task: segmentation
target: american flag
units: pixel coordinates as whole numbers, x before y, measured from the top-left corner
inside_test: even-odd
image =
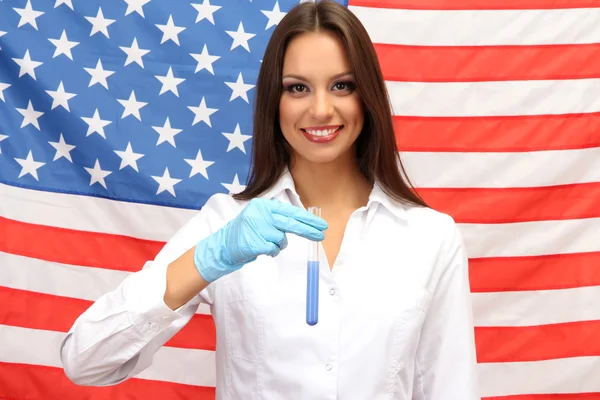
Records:
[[[214,324],[206,308],[201,308],[189,324],[157,353],[154,364],[137,377],[115,387],[93,388],[76,387],[63,375],[58,345],[78,315],[156,254],[164,244],[215,192],[232,193],[243,188],[250,159],[252,106],[256,79],[265,46],[275,26],[298,0],[4,0],[0,2],[0,399],[214,399]],[[600,0],[354,0],[346,4],[362,20],[376,46],[393,105],[398,142],[408,173],[430,205],[455,217],[464,236],[469,254],[481,390],[484,399],[541,400],[600,399],[600,106]]]

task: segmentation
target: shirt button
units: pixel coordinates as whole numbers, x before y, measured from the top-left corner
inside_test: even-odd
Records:
[[[331,288],[329,292],[329,294],[333,296],[334,294],[335,296],[336,290],[333,288]]]
[[[326,370],[329,371],[331,371],[332,370],[332,366],[329,364],[326,365]]]

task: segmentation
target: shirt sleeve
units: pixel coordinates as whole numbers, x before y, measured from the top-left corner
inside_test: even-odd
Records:
[[[195,245],[200,240],[211,233],[208,214],[212,212],[206,206],[202,210],[174,235],[153,260],[146,263],[142,270],[131,274],[114,290],[101,296],[75,322],[61,344],[60,355],[65,374],[74,383],[87,386],[104,386],[117,384],[139,373],[151,365],[153,357],[160,347],[184,327],[195,313],[201,303],[213,304],[215,281],[202,292],[177,310],[172,310],[165,304],[163,299],[166,287],[166,271],[169,264]]]
[[[452,221],[448,243],[443,250],[441,259],[444,264],[423,329],[417,354],[413,400],[440,400],[445,399],[480,400],[475,349],[474,330],[468,273],[468,260],[463,240],[456,224]]]

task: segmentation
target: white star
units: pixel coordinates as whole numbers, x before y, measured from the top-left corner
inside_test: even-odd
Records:
[[[115,71],[104,70],[102,64],[101,59],[99,59],[95,68],[84,68],[91,76],[90,82],[88,87],[90,87],[97,83],[102,84],[100,85],[104,86],[107,90],[108,88],[107,78],[116,72]]]
[[[245,84],[243,80],[242,74],[240,71],[236,82],[226,82],[224,83],[232,89],[232,94],[230,98],[230,102],[234,100],[235,98],[240,97],[249,103],[247,92],[251,89],[255,87],[255,85],[249,84]]]
[[[9,137],[6,135],[0,134],[0,142],[1,142]],[[2,154],[1,147],[0,148],[0,154]]]
[[[56,8],[62,4],[64,4],[66,5],[73,10],[74,10],[73,3],[72,5],[72,0],[56,0],[54,8]]]
[[[214,56],[209,54],[207,48],[206,43],[203,48],[202,53],[198,54],[189,53],[198,63],[194,72],[195,74],[203,69],[207,69],[214,76],[214,72],[213,68],[212,63],[221,58],[220,56]]]
[[[175,78],[172,71],[172,67],[170,66],[166,76],[155,76],[162,84],[161,90],[159,94],[160,95],[166,92],[167,90],[173,92],[178,98],[179,96],[177,86],[186,80],[185,79],[179,78]]]
[[[94,133],[98,133],[101,136],[106,139],[104,128],[112,122],[108,120],[101,120],[98,109],[96,109],[94,113],[93,117],[81,117],[88,125],[88,131],[87,129],[86,137]]]
[[[207,108],[204,97],[203,96],[201,102],[198,107],[188,106],[191,111],[194,112],[195,116],[192,126],[196,124],[201,121],[205,122],[209,127],[212,127],[210,119],[210,116],[215,113],[219,109]]]
[[[264,15],[268,17],[269,21],[267,23],[265,30],[267,30],[271,27],[277,25],[283,18],[286,14],[285,12],[281,12],[278,2],[277,0],[274,7],[275,8],[271,11],[261,10],[261,11]]]
[[[127,58],[124,65],[125,66],[133,62],[135,62],[143,68],[144,68],[142,57],[150,52],[150,50],[144,49],[140,49],[137,42],[137,38],[136,40],[135,36],[131,47],[120,46],[121,50],[127,54]]]
[[[244,142],[248,140],[253,136],[247,135],[242,134],[238,123],[235,128],[234,133],[229,133],[221,132],[229,141],[229,145],[226,151],[228,152],[234,148],[238,148],[244,153],[246,153],[244,145]]]
[[[25,175],[30,174],[34,178],[39,181],[37,170],[46,163],[40,162],[36,162],[33,158],[31,149],[26,159],[22,159],[16,158],[15,159],[22,167],[21,171],[18,177],[19,179]]]
[[[140,121],[141,121],[140,109],[147,105],[147,102],[141,102],[137,101],[134,90],[133,89],[128,100],[117,99],[119,103],[125,107],[121,119],[122,119],[129,115],[133,115],[135,117]]]
[[[73,162],[70,153],[76,146],[67,144],[64,140],[63,134],[61,132],[60,137],[58,142],[47,142],[56,149],[56,153],[54,157],[53,162],[63,157],[72,163]]]
[[[20,127],[22,128],[30,124],[34,125],[40,131],[40,127],[38,119],[45,113],[43,112],[35,111],[32,105],[31,99],[29,101],[27,109],[23,109],[17,108],[16,109],[24,118]]]
[[[149,0],[123,0],[128,4],[127,9],[125,13],[125,17],[134,11],[144,18],[145,18],[143,11],[143,6],[151,1]]]
[[[209,21],[214,25],[215,24],[213,14],[222,7],[220,6],[211,5],[209,0],[204,0],[202,4],[190,4],[197,10],[198,14],[195,22],[197,23],[205,18]]]
[[[85,17],[93,26],[90,35],[90,37],[96,33],[100,32],[110,39],[107,27],[117,21],[113,19],[108,19],[104,18],[101,6],[99,7],[98,12],[96,17]]]
[[[64,107],[66,110],[70,112],[68,101],[77,95],[73,93],[69,93],[64,90],[63,82],[61,81],[56,91],[45,90],[53,98],[53,102],[51,108],[53,111],[56,107],[60,106]]]
[[[44,63],[42,62],[33,61],[30,56],[28,48],[23,58],[21,59],[15,58],[11,58],[20,66],[19,77],[21,77],[26,74],[30,75],[36,81],[35,69]]]
[[[12,7],[21,17],[17,27],[20,27],[26,24],[30,24],[34,29],[38,30],[36,19],[45,13],[44,12],[32,10],[31,2],[32,1],[28,0],[25,8],[18,8]]]
[[[104,178],[105,178],[112,173],[112,171],[102,170],[98,159],[96,159],[95,164],[93,168],[84,167],[87,172],[91,175],[90,182],[90,187],[95,183],[100,183],[106,190],[107,188]]]
[[[175,197],[176,197],[174,186],[180,182],[181,182],[181,179],[171,178],[167,167],[163,175],[164,176],[151,176],[155,181],[159,183],[159,187],[156,194],[157,195],[164,191],[168,191],[170,193]]]
[[[12,85],[6,83],[0,82],[0,100],[4,101],[4,102],[6,101],[4,95],[3,91],[7,89]]]
[[[178,37],[178,34],[185,30],[185,27],[181,27],[175,26],[173,20],[172,15],[170,15],[168,21],[166,25],[155,24],[163,33],[163,35],[160,43],[162,44],[168,40],[171,40],[179,46],[180,45]]]
[[[204,176],[207,180],[208,178],[207,168],[215,163],[212,161],[205,161],[203,158],[200,150],[199,149],[197,155],[195,159],[184,159],[192,168],[189,176],[190,178],[197,174],[202,174],[200,175]]]
[[[237,174],[236,173],[234,179],[231,184],[227,184],[223,183],[221,184],[230,192],[227,194],[233,194],[238,193],[244,190],[246,186],[240,184],[239,179]]]
[[[237,31],[225,31],[234,39],[230,50],[232,50],[239,46],[244,47],[249,53],[250,51],[248,41],[256,35],[251,33],[245,33],[242,22],[240,22],[239,26]]]
[[[164,142],[169,142],[173,147],[177,147],[174,139],[175,135],[176,135],[182,131],[182,129],[178,129],[172,128],[170,122],[169,117],[167,117],[165,123],[163,127],[157,126],[151,126],[159,135],[158,142],[157,140],[156,146]]]
[[[67,37],[66,31],[63,29],[60,39],[48,39],[56,48],[53,57],[54,58],[61,54],[63,54],[73,61],[71,50],[73,48],[79,44],[79,42],[69,41]]]
[[[114,152],[121,158],[121,162],[119,170],[121,170],[127,166],[132,167],[135,171],[139,172],[137,164],[137,160],[138,160],[144,156],[144,154],[138,153],[133,152],[130,141],[125,151],[121,151],[115,150]]]
[[[0,37],[4,36],[4,34],[5,36],[7,32],[3,31],[0,31]],[[1,51],[1,47],[0,45],[0,49]]]

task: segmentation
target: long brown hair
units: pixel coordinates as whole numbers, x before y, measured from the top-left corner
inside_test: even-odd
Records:
[[[345,7],[333,1],[324,0],[317,2],[305,2],[297,5],[283,18],[274,31],[266,49],[257,81],[253,127],[253,141],[251,170],[246,189],[233,197],[240,200],[249,200],[262,194],[274,184],[289,165],[291,150],[280,129],[279,122],[279,103],[282,92],[281,82],[284,56],[289,43],[297,34],[325,31],[336,33],[343,43],[356,79],[356,89],[364,105],[365,115],[363,128],[356,142],[356,155],[360,170],[370,182],[377,181],[386,194],[401,202],[424,206],[428,206],[413,189],[402,165],[397,149],[388,94],[375,50],[367,32],[356,16]]]

